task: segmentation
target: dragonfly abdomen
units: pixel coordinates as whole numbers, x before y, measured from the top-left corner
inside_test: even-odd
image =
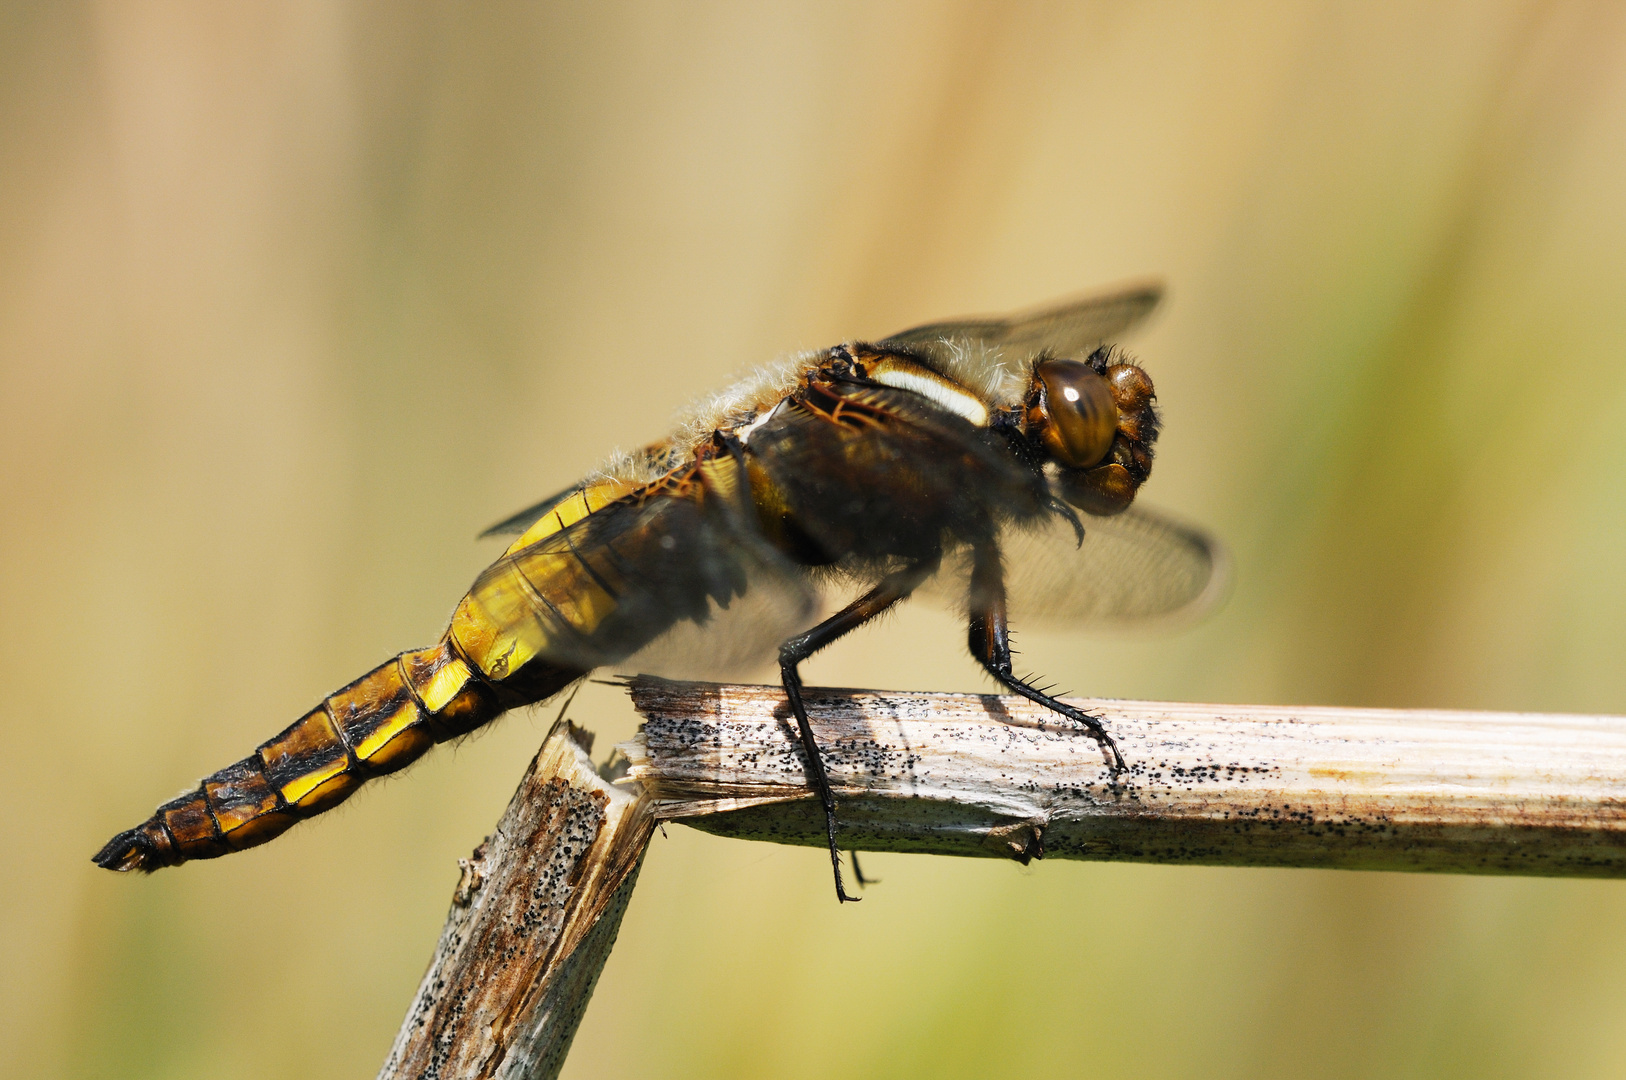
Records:
[[[521,702],[509,687],[498,689],[473,673],[448,638],[433,648],[403,653],[331,695],[316,708],[244,759],[207,777],[194,790],[159,807],[146,822],[113,838],[94,858],[99,865],[113,870],[151,870],[192,860],[211,858],[267,842],[297,822],[337,806],[368,779],[404,768],[434,745],[473,730]],[[555,694],[584,673],[570,668],[531,665],[523,696],[535,701]]]

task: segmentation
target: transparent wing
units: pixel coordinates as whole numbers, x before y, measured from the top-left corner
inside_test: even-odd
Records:
[[[1012,355],[1024,360],[1044,350],[1061,357],[1084,354],[1144,320],[1162,299],[1162,285],[1147,281],[1104,293],[1094,293],[1053,302],[1009,316],[942,321],[918,326],[888,337],[882,344],[903,345],[928,354],[947,353],[952,346],[981,345],[990,365]],[[480,539],[499,534],[520,534],[560,503],[582,489],[580,483],[494,524],[480,534]],[[651,459],[670,449],[665,443],[657,443],[640,452]],[[665,462],[664,467],[670,468],[676,462]]]
[[[746,592],[722,609],[713,601],[707,620],[679,622],[632,656],[611,666],[618,674],[648,674],[672,678],[714,681],[741,681],[761,679],[776,663],[779,644],[819,622],[824,608],[814,587],[808,579],[760,569],[749,575]]]
[[[1228,590],[1230,557],[1220,543],[1202,531],[1151,509],[1134,507],[1120,515],[1105,518],[1081,515],[1086,537],[1080,545],[1070,524],[1057,516],[1033,529],[1011,530],[1001,537],[1010,615],[1015,626],[1033,623],[1072,624],[1153,619],[1182,622],[1196,619],[1216,607]],[[928,595],[953,606],[965,606],[969,564],[963,552],[946,560]]]
[[[1061,357],[1080,356],[1130,329],[1148,316],[1162,298],[1162,284],[1147,282],[1124,287],[1107,293],[1070,298],[1004,317],[945,321],[918,326],[887,338],[882,344],[903,345],[930,353],[946,349],[949,343],[979,345],[1003,355],[1023,354],[1024,359],[1044,350]]]
[[[515,535],[523,533],[546,513],[580,491],[584,485],[576,484],[489,527],[480,533],[477,539],[484,539],[496,535],[511,534]]]

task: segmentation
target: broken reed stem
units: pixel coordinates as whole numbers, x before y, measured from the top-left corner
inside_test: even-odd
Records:
[[[1216,705],[1068,699],[1104,720],[1130,767],[1114,779],[1098,746],[1054,714],[1021,698],[959,694],[914,694],[808,689],[804,694],[838,804],[841,843],[847,848],[1017,858],[1054,857],[1243,866],[1287,866],[1599,877],[1626,877],[1626,717]],[[646,724],[625,750],[657,816],[721,835],[824,846],[823,815],[809,791],[794,726],[780,688],[671,682],[641,676],[628,684]]]
[[[1128,773],[1113,777],[1098,745],[1053,714],[1020,698],[957,694],[901,694],[811,689],[803,691],[838,802],[842,844],[848,848],[1030,859],[1052,857],[1247,866],[1285,866],[1607,877],[1626,877],[1626,717],[1213,705],[1070,699],[1105,722],[1129,762]],[[673,682],[640,676],[627,684],[646,722],[626,751],[632,784],[602,780],[588,757],[592,737],[571,724],[555,724],[493,835],[464,864],[465,872],[431,963],[380,1076],[382,1080],[412,1077],[555,1078],[614,940],[656,820],[675,819],[715,834],[823,847],[823,814],[807,783],[802,752],[781,688]]]
[[[600,778],[588,756],[593,736],[563,721],[553,727],[495,830],[467,861],[434,956],[379,1076],[381,1080],[427,1077],[553,1078],[557,1075],[617,933],[655,823],[633,785],[611,784]]]

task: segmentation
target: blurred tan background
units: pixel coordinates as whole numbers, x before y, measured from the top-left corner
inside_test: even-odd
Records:
[[[16,1077],[354,1077],[376,1070],[428,958],[463,856],[495,821],[554,710],[519,715],[260,850],[139,880],[95,870],[88,858],[108,838],[391,653],[434,640],[458,595],[498,549],[475,532],[587,471],[609,448],[655,438],[676,407],[756,360],[944,316],[996,311],[1147,273],[1170,283],[1167,307],[1133,346],[1156,377],[1168,425],[1147,499],[1207,523],[1235,548],[1238,586],[1221,615],[1175,638],[1025,634],[1025,660],[1077,693],[1228,701],[1626,712],[1626,9],[1618,3],[981,5],[977,4],[570,5],[6,3],[0,10],[0,789],[4,821],[0,1072]],[[867,902],[838,909],[820,851],[722,842],[675,826],[656,846],[567,1070],[571,1077],[1618,1077],[1626,1066],[1626,884],[872,857]],[[834,649],[810,666],[815,683],[984,689],[953,618],[921,606]],[[572,711],[608,745],[635,725],[616,691],[590,686]]]

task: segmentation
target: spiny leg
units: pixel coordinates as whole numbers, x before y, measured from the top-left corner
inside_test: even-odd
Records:
[[[1102,748],[1110,753],[1114,775],[1128,769],[1118,747],[1099,719],[1053,697],[1013,673],[1003,572],[999,550],[992,541],[975,546],[970,587],[971,605],[968,632],[968,642],[971,653],[993,677],[1010,690],[1081,725]]]
[[[835,804],[827,776],[802,698],[798,665],[819,650],[878,615],[910,594],[936,568],[930,565],[916,564],[890,574],[871,590],[819,625],[785,642],[779,652],[782,684],[796,721],[807,761],[808,772],[825,811],[828,841],[838,900],[844,902],[860,900],[846,894],[843,886],[840,855],[836,838]]]

